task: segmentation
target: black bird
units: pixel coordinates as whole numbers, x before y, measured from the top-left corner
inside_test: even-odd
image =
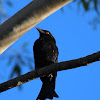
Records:
[[[36,40],[34,44],[33,48],[35,63],[35,69],[38,69],[49,65],[55,63],[57,63],[58,57],[58,49],[56,45],[56,42],[54,38],[50,32],[49,31],[38,28],[35,28],[39,31],[40,35],[39,39]],[[40,77],[40,78],[43,84],[42,83],[42,87],[40,92],[36,100],[44,100],[48,98],[49,99],[53,99],[53,97],[58,97],[58,96],[55,91],[55,84],[57,73],[58,72],[55,72],[48,75],[44,75],[46,76]]]

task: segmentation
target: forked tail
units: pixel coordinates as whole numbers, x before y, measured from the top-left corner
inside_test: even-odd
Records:
[[[55,91],[55,87],[52,82],[53,81],[47,81],[49,82],[44,82],[42,86],[41,90],[36,100],[44,100],[48,98],[49,99],[53,99],[53,97],[57,97],[58,99],[58,96]]]

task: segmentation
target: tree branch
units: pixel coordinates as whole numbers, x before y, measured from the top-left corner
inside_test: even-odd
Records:
[[[2,53],[12,44],[24,34],[32,28],[37,24],[53,13],[65,5],[72,1],[73,0],[35,0],[33,1],[29,4],[14,15],[6,21],[1,25],[0,26],[0,54]]]
[[[43,68],[38,69],[27,73],[18,77],[8,81],[1,84],[0,85],[0,93],[7,90],[20,85],[29,81],[37,78],[41,76],[47,75],[51,73],[56,71],[60,71],[69,69],[76,68],[81,66],[85,66],[96,61],[99,61],[100,59],[100,51],[91,55],[89,55],[85,57],[73,60],[63,62],[57,63],[47,66]]]

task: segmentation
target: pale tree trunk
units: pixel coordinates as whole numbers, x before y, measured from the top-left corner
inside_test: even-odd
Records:
[[[35,0],[33,1],[25,7],[18,12],[13,16],[6,21],[1,25],[0,26],[0,54],[2,53],[12,44],[24,34],[32,28],[37,24],[53,13],[65,5],[72,1],[73,0]]]

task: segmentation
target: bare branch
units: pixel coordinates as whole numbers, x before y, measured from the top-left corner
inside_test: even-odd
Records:
[[[18,12],[13,16],[6,21],[1,25],[0,26],[0,54],[2,53],[12,44],[24,34],[32,28],[37,24],[53,13],[65,5],[72,1],[73,0],[35,0],[33,1],[25,7]]]
[[[81,66],[85,66],[96,61],[99,61],[100,59],[100,51],[91,55],[89,55],[85,57],[73,60],[62,62],[53,64],[40,69],[35,70],[25,74],[13,79],[8,81],[1,84],[0,85],[0,93],[7,90],[20,85],[29,81],[37,78],[41,76],[50,74],[51,73],[56,71],[60,71],[69,69],[76,68]]]

